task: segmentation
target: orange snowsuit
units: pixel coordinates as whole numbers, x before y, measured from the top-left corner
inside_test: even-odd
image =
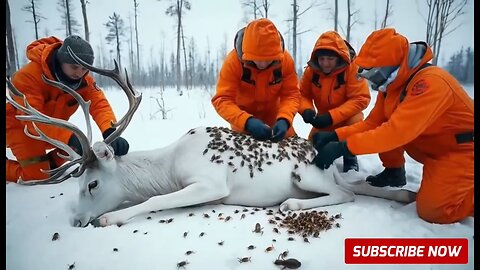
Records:
[[[350,125],[364,119],[362,111],[367,107],[370,101],[370,94],[367,82],[364,78],[359,79],[356,77],[358,66],[351,61],[350,50],[346,43],[336,31],[328,31],[321,35],[316,42],[307,66],[300,82],[301,102],[299,113],[303,113],[307,109],[315,111],[314,106],[317,110],[317,115],[323,114],[328,112],[331,115],[333,122],[332,126],[322,129],[330,131],[343,126]],[[341,58],[343,64],[337,67],[337,69],[327,74],[321,71],[317,59],[316,52],[321,49],[327,49],[336,52]],[[311,139],[312,135],[320,130],[312,126],[308,139]]]
[[[37,40],[27,46],[27,56],[30,61],[13,75],[12,82],[17,89],[25,95],[30,105],[39,111],[51,117],[67,120],[78,109],[79,105],[73,97],[62,90],[46,84],[40,76],[45,75],[48,79],[56,80],[49,65],[54,61],[54,53],[64,42],[52,36]],[[58,166],[66,162],[55,155],[46,155],[47,150],[55,147],[50,144],[27,137],[24,132],[25,124],[31,134],[37,134],[31,122],[19,121],[15,116],[23,113],[14,108],[11,104],[6,103],[6,145],[10,148],[18,161],[7,160],[6,171],[6,180],[16,182],[20,177],[24,180],[43,179],[47,177],[40,169],[50,169],[50,165]],[[115,116],[103,93],[96,85],[92,76],[88,73],[84,78],[82,84],[76,91],[87,101],[91,100],[90,113],[102,132],[111,127],[111,123],[116,121]],[[72,133],[66,129],[44,124],[35,123],[49,138],[51,138],[67,144]],[[23,100],[12,95],[19,104],[23,105]]]
[[[293,136],[295,132],[292,126],[293,119],[298,110],[300,102],[300,95],[298,87],[298,80],[293,60],[289,53],[283,50],[282,41],[280,34],[272,22],[267,19],[259,19],[251,22],[248,26],[237,33],[235,48],[227,56],[220,71],[215,95],[211,101],[218,114],[231,124],[231,128],[237,132],[246,133],[245,128],[246,121],[252,116],[261,120],[272,128],[278,119],[283,118],[288,121],[290,127],[285,137]],[[257,69],[252,61],[274,61],[270,66],[262,70]]]
[[[382,29],[371,34],[363,46],[355,62],[362,68],[393,66],[400,66],[396,79],[387,87],[386,94],[378,93],[375,105],[366,119],[354,125],[336,129],[339,140],[346,140],[348,148],[352,154],[362,154],[381,153],[380,157],[386,167],[397,167],[405,162],[403,155],[404,150],[417,161],[423,164],[423,177],[416,199],[417,214],[424,220],[437,223],[452,223],[473,215],[474,205],[474,144],[473,140],[474,120],[474,110],[473,101],[455,78],[443,69],[433,66],[424,68],[416,73],[419,68],[433,58],[432,50],[423,42],[416,42],[409,44],[408,40],[393,29]],[[413,67],[408,67],[409,49],[411,45],[424,45],[426,51],[418,64]],[[406,94],[401,102],[401,96],[405,87]],[[415,73],[415,75],[406,86],[408,78]]]

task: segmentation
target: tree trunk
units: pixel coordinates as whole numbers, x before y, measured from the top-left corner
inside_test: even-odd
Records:
[[[35,35],[37,40],[39,39],[38,30],[38,26],[39,18],[37,21],[36,15],[35,4],[34,0],[31,0],[32,8],[33,20],[35,27]]]
[[[120,71],[122,70],[121,60],[120,45],[120,33],[118,27],[118,19],[115,24],[116,37],[116,41],[117,59]]]
[[[334,17],[334,28],[335,32],[338,32],[338,0],[335,0],[335,4]]]
[[[181,28],[182,39],[182,43],[184,58],[184,80],[186,87],[186,89],[189,89],[188,70],[187,59],[186,52],[185,41],[185,37],[183,31],[183,24]]]
[[[13,33],[11,25],[10,14],[9,4],[8,0],[6,0],[6,27],[7,49],[7,57],[6,59],[8,63],[7,76],[11,76],[16,70],[17,65],[16,63],[15,54],[15,50],[13,37]]]
[[[176,83],[177,93],[181,96],[184,94],[181,90],[181,71],[180,56],[181,36],[181,27],[182,23],[181,18],[181,11],[182,9],[181,4],[182,0],[177,0],[177,38],[176,59]]]
[[[350,42],[350,38],[351,24],[351,11],[350,0],[347,0],[347,9],[348,13],[347,20],[347,33],[346,38],[347,42]]]
[[[136,0],[134,0],[134,12],[135,18],[134,16],[135,22],[135,26],[136,44],[137,64],[137,72],[140,73],[140,65],[139,48],[138,30],[138,26],[137,19],[138,14],[137,12],[138,4]]]
[[[69,0],[65,0],[66,14],[67,31],[67,36],[73,35],[72,34],[71,24],[70,17],[70,13]]]
[[[89,42],[89,29],[87,15],[86,8],[86,4],[85,0],[80,0],[82,9],[82,13],[84,22],[85,40]]]
[[[296,71],[297,55],[297,22],[298,18],[297,16],[298,10],[297,1],[295,0],[293,2],[293,19],[292,24],[293,22],[292,37],[292,52],[295,65],[295,69]]]

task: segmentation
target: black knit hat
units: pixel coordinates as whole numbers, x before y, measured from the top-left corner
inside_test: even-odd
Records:
[[[321,49],[317,50],[315,55],[317,56],[315,57],[326,56],[332,56],[339,57],[339,54],[336,52],[332,50],[326,49]]]
[[[92,48],[90,44],[86,41],[80,37],[76,35],[71,35],[65,39],[62,45],[57,52],[57,60],[61,63],[78,64],[70,55],[66,47],[70,47],[77,56],[85,62],[92,65],[94,60],[94,53]]]

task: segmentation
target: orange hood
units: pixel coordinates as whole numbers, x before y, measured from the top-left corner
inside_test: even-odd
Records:
[[[242,59],[244,61],[259,61],[282,60],[284,55],[282,45],[281,37],[275,25],[268,19],[263,18],[255,20],[248,24],[245,30],[243,38],[242,47],[243,54]]]
[[[43,72],[49,79],[53,79],[53,76],[48,65],[48,59],[52,53],[62,45],[63,41],[53,36],[40,39],[33,42],[28,45],[26,50],[27,58],[33,62],[40,64]]]
[[[344,60],[347,65],[351,63],[349,49],[346,44],[344,40],[337,32],[333,31],[329,31],[322,34],[317,40],[311,54],[310,61],[314,63],[318,62],[315,55],[317,51],[321,49],[325,49],[330,50],[335,52]]]
[[[354,61],[358,66],[363,68],[382,67],[389,67],[400,66],[395,79],[388,87],[389,89],[398,88],[408,79],[410,75],[417,71],[421,66],[429,61],[433,58],[433,53],[430,47],[424,42],[415,42],[409,43],[408,39],[397,32],[392,28],[385,28],[371,33],[368,37]]]

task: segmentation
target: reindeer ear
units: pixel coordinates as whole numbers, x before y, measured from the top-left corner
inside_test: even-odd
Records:
[[[99,160],[107,160],[105,161],[112,160],[114,157],[114,152],[111,146],[108,145],[103,142],[95,142],[92,148],[95,155]]]

